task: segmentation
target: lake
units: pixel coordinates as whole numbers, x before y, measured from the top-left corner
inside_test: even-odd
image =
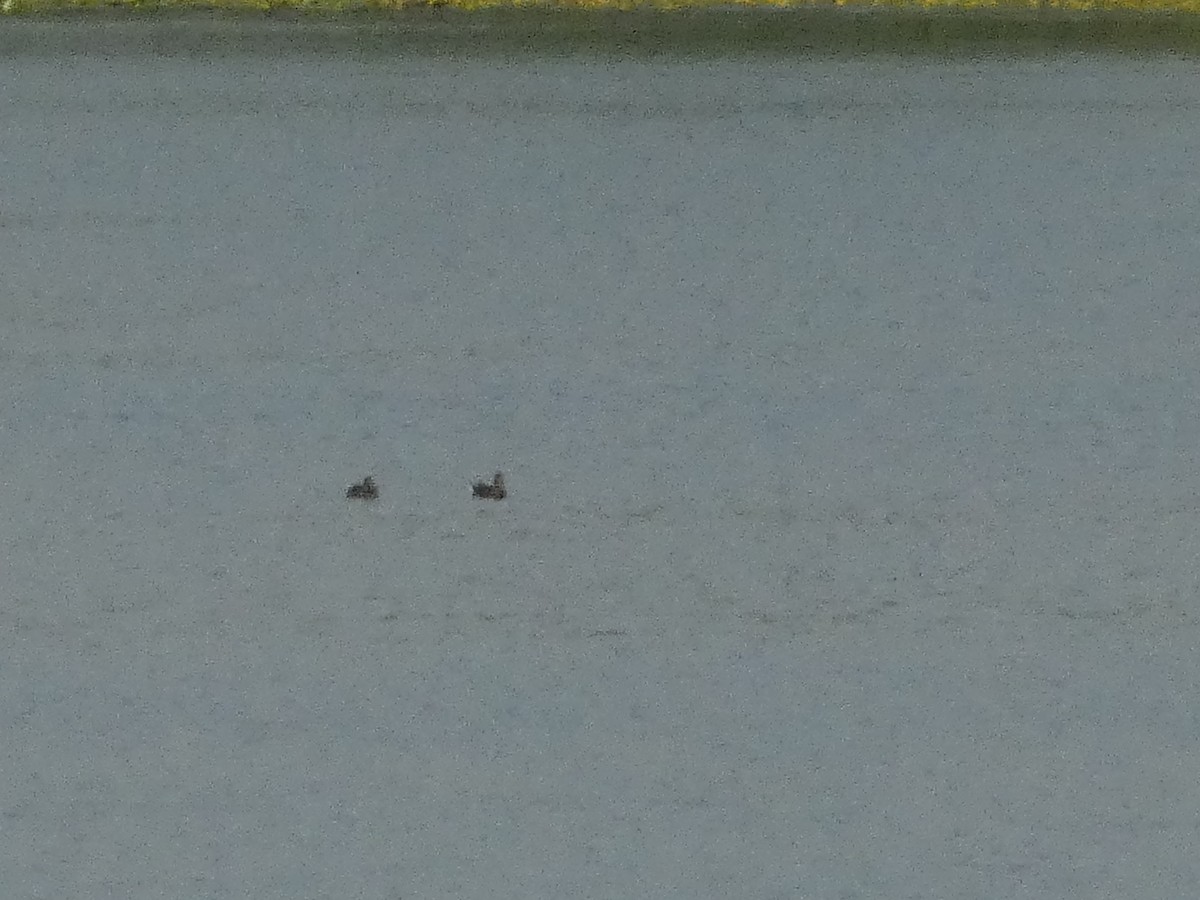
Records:
[[[1081,53],[520,53],[456,41],[394,49],[374,24],[186,19],[6,21],[0,76],[0,363],[4,373],[0,615],[10,896],[399,897],[1163,897],[1194,893],[1196,685],[1200,313],[1194,149],[1200,142],[1200,79],[1187,55]],[[470,482],[502,469],[510,489],[503,503],[473,500]],[[345,487],[371,473],[382,490],[373,504],[346,500]]]

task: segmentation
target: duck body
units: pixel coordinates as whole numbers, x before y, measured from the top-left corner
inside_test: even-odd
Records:
[[[507,496],[507,493],[503,475],[500,471],[494,474],[493,482],[489,483],[481,480],[474,483],[472,488],[474,497],[482,499],[501,500]]]
[[[367,476],[360,482],[349,487],[346,492],[346,498],[353,499],[373,500],[379,498],[379,490],[374,481],[372,476]]]

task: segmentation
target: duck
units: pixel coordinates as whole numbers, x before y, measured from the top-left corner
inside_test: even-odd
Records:
[[[353,499],[373,500],[379,498],[379,490],[374,481],[372,476],[366,476],[361,482],[351,485],[346,491],[346,498]]]
[[[473,484],[473,496],[480,499],[503,500],[507,495],[503,473],[496,472],[492,482],[478,481]]]

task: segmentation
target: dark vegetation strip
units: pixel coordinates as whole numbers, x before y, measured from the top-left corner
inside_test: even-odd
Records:
[[[0,19],[0,54],[10,56],[70,53],[107,55],[390,54],[687,56],[900,54],[909,55],[1036,55],[1069,52],[1200,53],[1200,15],[1185,13],[1138,13],[1125,11],[864,9],[827,7],[782,9],[713,8],[681,11],[635,10],[494,9],[466,11],[450,7],[419,7],[385,11],[362,9],[328,13],[279,9],[270,12],[186,10],[144,3],[135,9],[97,7]]]

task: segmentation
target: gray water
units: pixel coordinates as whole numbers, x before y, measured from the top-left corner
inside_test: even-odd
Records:
[[[220,53],[126,25],[19,23],[35,41],[0,61],[0,415],[6,446],[0,493],[1,600],[7,896],[906,897],[1179,897],[1195,892],[1195,646],[1198,350],[1200,81],[1188,59],[1099,57],[640,58],[340,52],[321,53],[308,24],[301,53],[239,39],[233,20]],[[468,482],[501,467],[513,491],[504,505],[472,503]],[[343,487],[370,471],[384,488],[377,505],[348,504]]]

